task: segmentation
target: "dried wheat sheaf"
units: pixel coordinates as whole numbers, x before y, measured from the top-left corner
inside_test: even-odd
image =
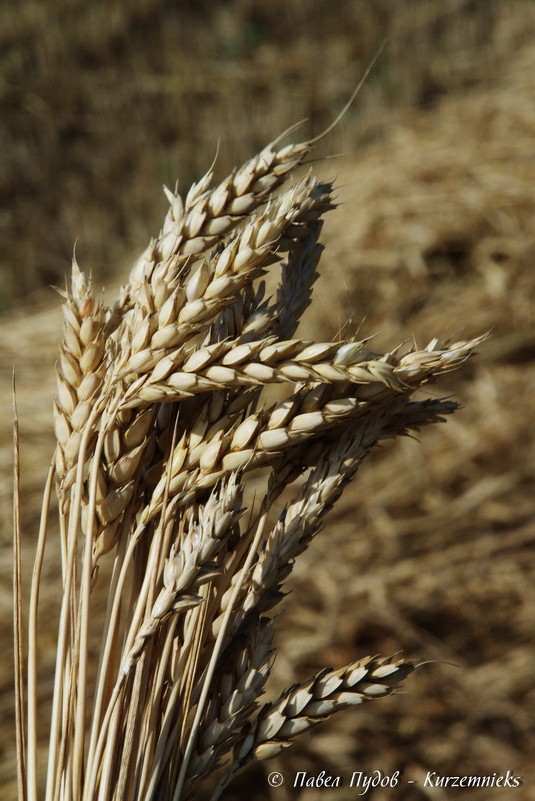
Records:
[[[213,780],[204,797],[218,799],[234,776],[253,760],[268,758],[336,711],[390,694],[415,667],[409,660],[370,657],[336,670],[325,670],[268,704],[260,702],[274,657],[271,615],[295,560],[319,531],[324,518],[375,443],[441,420],[457,408],[450,400],[411,400],[418,388],[464,361],[482,338],[445,345],[434,339],[424,350],[375,352],[367,341],[307,342],[295,337],[300,317],[308,305],[322,248],[319,242],[324,214],[334,207],[332,187],[309,174],[284,188],[287,179],[308,158],[313,142],[280,147],[277,140],[214,188],[210,171],[184,198],[167,190],[169,209],[161,232],[136,263],[113,308],[105,307],[75,262],[64,300],[64,327],[57,372],[55,411],[56,453],[49,473],[30,603],[27,727],[19,726],[21,798],[36,801],[40,792],[37,768],[38,597],[51,491],[57,492],[63,580],[45,794],[47,801],[183,800],[199,795],[199,782]],[[95,595],[105,573],[107,602],[97,666],[91,664],[90,649],[95,621]],[[253,470],[262,476],[262,492],[246,504],[243,492]],[[269,403],[262,397],[265,386],[277,382],[287,390],[283,400]],[[278,270],[278,287],[269,296],[263,276]]]

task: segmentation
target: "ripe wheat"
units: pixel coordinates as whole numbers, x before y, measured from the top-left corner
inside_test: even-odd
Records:
[[[456,410],[454,401],[414,400],[416,390],[467,359],[482,338],[442,345],[437,339],[420,351],[377,353],[366,341],[306,342],[292,337],[310,300],[322,248],[319,242],[324,214],[334,207],[331,185],[307,176],[285,190],[283,184],[310,153],[312,142],[278,148],[276,141],[213,189],[211,171],[184,198],[167,191],[170,207],[162,230],[135,265],[113,308],[104,307],[76,263],[64,299],[64,328],[58,364],[55,409],[56,452],[49,474],[30,602],[26,748],[22,731],[22,701],[19,692],[20,798],[30,801],[109,801],[219,797],[234,776],[252,760],[268,758],[335,711],[392,693],[415,666],[410,660],[368,658],[333,671],[327,669],[268,704],[260,702],[274,660],[272,616],[294,562],[320,530],[325,515],[376,443],[439,421]],[[59,503],[62,588],[45,794],[37,777],[37,603],[48,520],[47,506],[54,485]],[[97,666],[89,668],[96,593],[103,591],[99,570],[106,558],[110,568],[104,589],[108,599]],[[249,473],[260,466],[266,470],[264,494],[246,510],[243,497]],[[273,382],[287,389],[284,399],[266,406],[261,390]],[[272,297],[267,297],[262,275],[278,269],[280,282]],[[284,504],[280,496],[295,481],[294,494]]]

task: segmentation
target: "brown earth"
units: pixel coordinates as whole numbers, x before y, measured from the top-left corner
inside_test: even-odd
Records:
[[[454,395],[464,407],[445,424],[423,432],[419,443],[409,439],[388,443],[373,454],[326,523],[325,529],[296,565],[290,594],[278,619],[278,657],[271,687],[273,693],[327,665],[338,666],[367,654],[401,652],[429,662],[406,681],[406,693],[338,715],[299,740],[281,757],[243,775],[226,797],[277,801],[354,798],[358,791],[346,789],[352,771],[404,771],[399,788],[370,790],[373,801],[443,799],[535,799],[535,649],[534,513],[535,331],[535,235],[533,226],[535,170],[535,45],[525,40],[491,82],[482,79],[437,99],[432,109],[401,107],[388,112],[388,123],[374,142],[365,146],[356,128],[345,128],[345,150],[358,152],[316,166],[324,177],[336,176],[340,206],[328,218],[323,237],[326,247],[314,306],[304,320],[302,334],[323,339],[359,328],[362,335],[374,335],[379,349],[392,347],[408,337],[424,345],[432,336],[462,338],[492,330],[478,357],[428,393],[434,396]],[[37,311],[12,311],[0,321],[0,525],[0,590],[2,649],[0,657],[0,785],[5,799],[15,799],[10,636],[10,387],[11,365],[16,364],[19,415],[21,423],[25,579],[29,576],[41,486],[53,446],[50,409],[55,353],[61,325],[58,302]],[[521,789],[434,789],[423,786],[427,772],[455,776],[517,775],[524,780]],[[346,790],[293,788],[294,775],[300,770],[345,777]],[[56,570],[51,558],[42,595],[45,612],[54,607]],[[265,776],[279,769],[287,781],[280,789],[270,790]],[[52,627],[43,646],[43,664],[50,670],[54,633]],[[42,678],[43,709],[50,694],[51,672]]]

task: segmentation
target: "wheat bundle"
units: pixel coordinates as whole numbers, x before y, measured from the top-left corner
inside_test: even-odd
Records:
[[[211,171],[182,198],[167,191],[170,207],[161,232],[136,263],[113,308],[105,307],[75,261],[64,299],[64,327],[58,363],[55,409],[56,450],[49,474],[31,593],[27,677],[28,713],[23,727],[21,679],[19,683],[20,798],[35,801],[39,796],[36,747],[38,596],[51,490],[58,494],[62,589],[45,795],[47,801],[184,800],[204,793],[214,801],[250,760],[268,758],[335,711],[392,693],[415,666],[410,660],[367,658],[336,670],[327,669],[268,704],[261,701],[274,657],[271,616],[295,560],[319,532],[326,514],[376,443],[442,420],[457,408],[450,400],[414,400],[416,390],[466,360],[482,338],[442,345],[436,338],[424,349],[377,353],[365,339],[315,343],[294,338],[301,315],[309,304],[322,247],[319,241],[324,214],[334,207],[331,185],[307,175],[284,189],[285,182],[309,155],[313,142],[280,147],[276,141],[214,188]],[[95,586],[100,590],[105,573],[107,604],[96,667],[90,649],[95,623]],[[264,469],[264,492],[247,505],[243,496],[251,472]],[[284,386],[284,399],[267,403],[262,390],[273,382]],[[262,276],[278,271],[278,287],[270,297]]]

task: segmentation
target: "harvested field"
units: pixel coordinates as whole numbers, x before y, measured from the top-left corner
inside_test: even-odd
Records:
[[[410,336],[422,347],[434,333],[457,340],[492,330],[475,360],[441,381],[439,397],[452,395],[464,405],[454,418],[423,432],[420,439],[386,443],[372,455],[327,521],[323,532],[297,562],[290,594],[278,618],[277,655],[270,693],[287,686],[328,665],[337,666],[369,654],[402,653],[428,663],[406,680],[405,692],[375,704],[340,713],[297,741],[292,748],[240,777],[225,798],[281,801],[349,798],[345,791],[290,786],[298,770],[349,778],[354,771],[404,772],[397,790],[376,788],[366,795],[376,801],[442,799],[535,799],[535,580],[535,448],[535,315],[535,202],[535,46],[528,41],[518,47],[489,86],[483,79],[437,99],[432,109],[398,108],[374,143],[360,144],[356,152],[319,166],[325,178],[337,177],[339,207],[329,214],[322,238],[326,245],[312,309],[306,314],[300,336],[322,340],[358,330],[383,350]],[[53,447],[52,418],[53,368],[61,327],[60,303],[53,299],[37,309],[9,310],[0,321],[0,486],[2,642],[9,642],[11,491],[10,375],[15,364],[22,443],[23,537],[25,577],[30,571],[42,484]],[[0,782],[7,800],[16,798],[12,725],[12,653],[5,647],[0,658]],[[426,772],[455,776],[521,775],[521,789],[425,789]],[[55,611],[57,568],[49,557],[41,596],[45,615]],[[42,647],[42,663],[51,670],[42,683],[43,713],[51,693],[54,628]],[[286,786],[270,790],[265,776],[276,769],[286,777]],[[344,135],[351,151],[351,127]]]

